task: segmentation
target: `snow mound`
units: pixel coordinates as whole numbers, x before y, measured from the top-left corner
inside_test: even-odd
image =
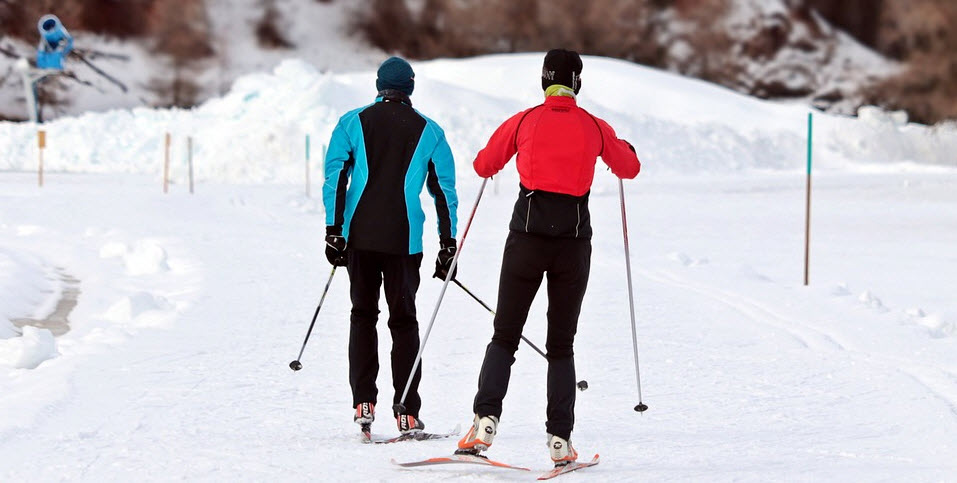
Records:
[[[12,337],[9,329],[5,331],[3,321],[19,318],[41,318],[50,313],[59,297],[59,286],[51,278],[48,270],[39,259],[24,253],[0,247],[0,338]]]
[[[0,365],[17,369],[35,369],[43,362],[58,356],[57,346],[53,335],[48,329],[40,329],[29,326],[24,326],[22,337],[0,340]]]
[[[170,310],[172,306],[165,298],[145,292],[138,292],[126,297],[125,297],[111,306],[104,315],[105,319],[115,322],[125,322],[132,321],[147,313],[157,311],[161,312]]]
[[[935,313],[924,316],[921,310],[921,315],[916,318],[916,322],[927,329],[932,338],[937,338],[953,337],[957,336],[957,314],[953,313]]]
[[[132,248],[125,244],[117,242],[111,242],[102,246],[99,252],[100,258],[122,258],[128,275],[150,275],[169,271],[167,250],[155,242],[148,240],[139,240]]]
[[[321,150],[340,116],[352,109],[373,102],[375,71],[340,74],[322,73],[302,60],[285,60],[272,71],[239,77],[227,94],[189,110],[138,109],[86,114],[45,124],[48,145],[44,160],[51,171],[86,173],[140,173],[161,177],[165,133],[171,133],[171,176],[174,184],[185,184],[187,175],[187,136],[193,139],[194,176],[200,181],[301,183],[307,133],[311,136],[313,171],[321,170]],[[617,127],[619,137],[632,141],[645,163],[645,172],[704,173],[752,170],[800,170],[805,163],[807,105],[760,101],[712,84],[613,59],[586,56],[584,69],[588,79],[579,97],[579,104]],[[444,127],[462,173],[470,172],[470,161],[498,124],[520,110],[541,103],[542,93],[538,80],[542,54],[508,54],[457,60],[439,60],[415,63],[417,85],[413,105]],[[952,153],[957,151],[957,126],[929,127],[906,123],[898,114],[883,115],[864,108],[861,120],[818,113],[814,126],[816,165],[825,169],[860,170],[871,164],[895,166],[904,162],[957,167]],[[36,134],[33,125],[0,122],[0,170],[33,170],[36,158]]]

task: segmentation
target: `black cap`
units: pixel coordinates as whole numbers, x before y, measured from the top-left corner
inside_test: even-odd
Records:
[[[563,85],[572,89],[576,94],[579,92],[581,85],[580,75],[582,70],[582,62],[578,53],[573,51],[562,49],[553,49],[546,54],[543,65],[542,76],[542,86],[543,90],[554,84]]]

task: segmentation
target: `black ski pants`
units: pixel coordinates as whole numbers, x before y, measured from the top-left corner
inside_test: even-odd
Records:
[[[480,416],[492,415],[500,418],[510,376],[510,372],[531,304],[541,284],[543,277],[547,276],[548,309],[547,314],[548,325],[546,343],[548,365],[547,378],[547,419],[546,428],[549,433],[568,439],[573,428],[576,384],[573,345],[582,302],[589,277],[591,249],[590,239],[555,238],[512,231],[507,238],[502,265],[493,338],[487,348],[479,379],[478,388],[473,407],[474,412]]]
[[[416,316],[415,296],[420,282],[419,271],[423,254],[400,255],[358,250],[349,250],[347,267],[351,283],[350,290],[352,305],[349,347],[350,380],[353,396],[353,408],[363,402],[377,403],[377,391],[376,380],[379,368],[376,324],[378,320],[380,287],[384,285],[385,296],[389,311],[388,325],[392,338],[391,364],[395,404],[400,401],[419,347],[419,331]],[[421,374],[421,364],[414,377],[405,402],[406,413],[418,418],[421,402],[418,391]]]

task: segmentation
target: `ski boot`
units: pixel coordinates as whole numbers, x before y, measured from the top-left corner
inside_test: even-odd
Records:
[[[573,447],[570,441],[555,435],[548,434],[548,444],[550,456],[556,467],[564,466],[577,460],[578,455],[576,450]]]
[[[458,449],[455,454],[464,454],[477,455],[482,451],[487,450],[492,444],[493,439],[497,432],[498,418],[494,416],[488,416],[480,417],[475,415],[472,425],[466,434],[458,443]]]
[[[411,415],[399,415],[397,418],[397,425],[399,432],[403,435],[409,435],[423,431],[425,427],[424,423],[419,419]]]
[[[360,425],[361,431],[367,438],[371,437],[371,425],[375,418],[374,415],[374,403],[368,402],[364,403],[361,403],[356,406],[356,412],[354,416],[354,422]]]

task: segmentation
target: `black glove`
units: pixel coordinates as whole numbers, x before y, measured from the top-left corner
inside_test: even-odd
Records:
[[[452,265],[453,260],[457,251],[456,240],[452,238],[445,238],[440,241],[441,247],[437,254],[435,271],[432,277],[445,280]],[[457,271],[457,266],[454,272],[453,270],[452,278],[455,278]]]
[[[331,226],[327,226],[327,233],[325,239],[326,245],[325,254],[330,264],[336,267],[342,267],[347,265],[347,245],[346,240],[341,234],[341,227]]]

